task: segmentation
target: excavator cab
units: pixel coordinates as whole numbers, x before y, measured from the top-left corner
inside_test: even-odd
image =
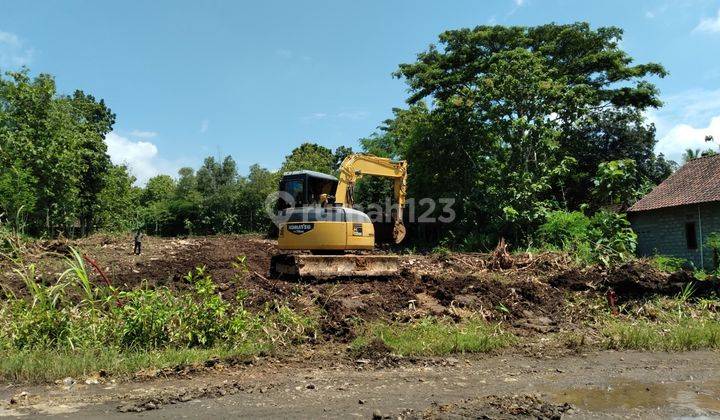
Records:
[[[315,171],[305,170],[284,173],[279,186],[279,190],[288,194],[286,198],[292,197],[291,202],[287,202],[281,195],[278,205],[279,210],[283,210],[289,207],[301,207],[311,205],[322,205],[323,194],[326,197],[333,195],[337,189],[338,181],[336,177]]]
[[[371,220],[366,214],[351,208],[345,208],[333,202],[339,179],[333,176],[313,171],[304,170],[284,173],[278,188],[287,194],[280,197],[278,218],[280,222],[278,238],[278,248],[285,250],[307,250],[317,253],[323,251],[367,250],[374,248],[374,230]]]

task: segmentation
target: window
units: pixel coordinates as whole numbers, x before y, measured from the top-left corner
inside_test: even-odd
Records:
[[[346,216],[348,222],[361,223],[371,223],[370,218],[365,214],[361,212],[354,209],[346,209]]]
[[[285,191],[289,193],[295,201],[294,205],[302,205],[304,201],[304,197],[303,182],[298,180],[292,180],[287,182],[285,189]]]
[[[694,250],[698,248],[697,238],[696,231],[695,222],[689,222],[685,224],[685,232],[687,247],[689,249]]]

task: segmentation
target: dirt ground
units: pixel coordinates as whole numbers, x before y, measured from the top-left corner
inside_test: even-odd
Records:
[[[134,256],[131,236],[111,236],[102,234],[79,240],[67,241],[56,240],[36,243],[24,262],[37,264],[39,274],[47,283],[55,280],[65,267],[64,260],[72,246],[94,261],[113,286],[125,289],[146,285],[185,289],[191,285],[182,279],[197,266],[204,265],[214,279],[225,298],[232,299],[240,289],[247,291],[246,308],[261,307],[267,302],[284,301],[297,310],[324,314],[320,325],[326,337],[346,342],[353,338],[355,321],[381,319],[403,321],[429,315],[448,315],[458,319],[477,313],[490,321],[504,321],[516,334],[527,335],[572,329],[583,316],[583,308],[564,306],[568,292],[603,296],[608,287],[616,291],[618,304],[648,294],[676,294],[692,277],[687,273],[665,274],[642,262],[628,264],[609,272],[596,267],[573,268],[565,255],[548,253],[542,254],[500,255],[472,253],[454,253],[447,255],[401,255],[402,272],[398,277],[375,279],[344,279],[338,282],[313,283],[269,278],[270,259],[277,251],[275,242],[258,236],[244,235],[180,238],[145,238],[142,255]],[[0,280],[16,293],[23,293],[24,285],[6,262],[0,263]],[[706,281],[695,295],[718,288],[717,282]],[[104,282],[98,271],[91,267],[95,281]],[[246,269],[238,268],[238,257],[245,257]]]
[[[77,382],[34,387],[9,384],[0,387],[0,416],[55,414],[75,418],[97,418],[109,416],[135,416],[207,418],[264,417],[312,418],[320,417],[401,418],[547,418],[720,416],[720,360],[715,352],[668,353],[598,352],[589,347],[571,348],[558,342],[556,333],[580,331],[583,336],[593,333],[582,326],[590,307],[572,304],[573,295],[591,297],[603,307],[632,303],[647,295],[675,295],[693,278],[687,273],[664,274],[641,260],[610,270],[594,267],[579,268],[561,254],[454,253],[446,255],[402,254],[400,276],[377,279],[346,279],[336,282],[303,282],[269,277],[270,258],[278,251],[274,242],[258,236],[226,236],[179,238],[146,238],[143,255],[133,256],[131,236],[96,235],[82,240],[38,242],[29,249],[24,263],[37,263],[39,278],[50,283],[61,273],[71,245],[97,264],[99,270],[92,268],[94,282],[108,281],[121,289],[164,286],[180,290],[190,287],[182,278],[198,265],[205,265],[224,297],[231,299],[241,290],[247,292],[246,308],[261,307],[267,302],[284,301],[295,309],[321,316],[322,344],[308,343],[293,354],[236,365],[212,362],[203,367],[139,374],[133,381],[117,383],[108,378],[77,378]],[[432,359],[406,359],[382,352],[356,358],[348,353],[346,344],[356,335],[357,320],[407,321],[430,315],[443,315],[458,319],[479,315],[524,338],[519,346],[490,355],[460,356]],[[16,294],[24,294],[24,286],[7,261],[0,263],[0,281]],[[716,280],[698,285],[697,296],[719,288]],[[610,290],[616,298],[606,299]],[[241,256],[247,263],[237,265]]]
[[[531,357],[511,353],[492,356],[426,360],[419,363],[401,362],[395,367],[379,367],[365,360],[325,361],[299,354],[296,359],[282,362],[261,359],[249,366],[217,370],[190,377],[174,377],[127,383],[59,384],[33,388],[7,387],[0,391],[0,416],[14,417],[25,416],[39,417],[52,415],[70,418],[150,417],[155,418],[383,418],[415,419],[426,418],[682,418],[715,418],[720,416],[720,360],[715,352],[651,353],[605,351],[557,358]],[[5,402],[16,399],[13,406]]]

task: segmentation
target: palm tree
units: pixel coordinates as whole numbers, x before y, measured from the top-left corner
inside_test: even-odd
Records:
[[[700,149],[692,149],[688,148],[682,156],[683,162],[684,163],[686,163],[701,156],[701,152]]]

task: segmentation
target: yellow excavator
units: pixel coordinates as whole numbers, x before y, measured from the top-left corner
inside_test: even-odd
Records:
[[[406,235],[402,211],[406,199],[407,181],[407,163],[365,154],[352,154],[345,158],[340,167],[338,177],[307,170],[284,173],[279,186],[280,194],[278,218],[278,248],[284,252],[272,257],[270,275],[276,277],[291,277],[305,279],[325,279],[341,277],[371,277],[396,275],[399,270],[398,257],[393,255],[374,255],[367,252],[374,249],[376,237],[373,223],[368,215],[354,208],[354,190],[357,180],[365,176],[376,176],[392,179],[395,203],[390,215],[393,223],[393,242],[400,243]]]

